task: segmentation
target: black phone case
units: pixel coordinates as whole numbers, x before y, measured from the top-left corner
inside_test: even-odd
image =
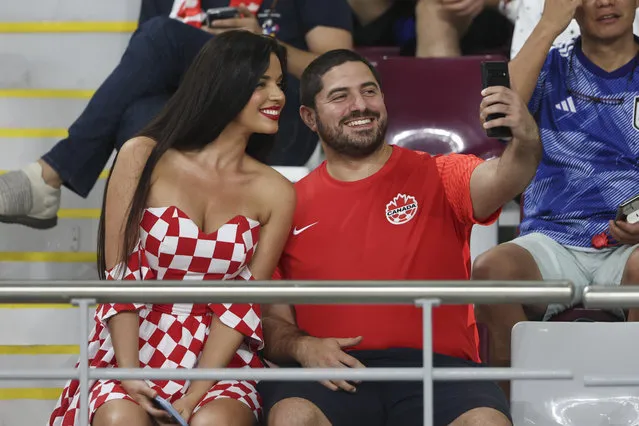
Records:
[[[233,7],[223,7],[221,8],[208,9],[206,12],[206,22],[209,27],[214,20],[222,20],[226,19],[235,18],[239,16],[239,12],[237,8]]]
[[[615,220],[621,221],[625,221],[630,214],[638,210],[639,210],[639,195],[623,201],[618,207],[616,216]]]
[[[510,82],[508,66],[507,62],[501,61],[495,61],[491,62],[482,62],[481,66],[482,82],[482,89],[493,86],[502,86],[510,88]],[[511,128],[504,126],[485,130],[488,137],[501,138],[508,138],[512,137]],[[491,114],[487,118],[488,121],[505,116],[502,114]]]

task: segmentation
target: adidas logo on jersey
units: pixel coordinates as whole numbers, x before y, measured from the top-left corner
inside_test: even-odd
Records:
[[[562,111],[574,113],[577,112],[573,101],[572,97],[568,97],[568,98],[555,105],[555,108]]]

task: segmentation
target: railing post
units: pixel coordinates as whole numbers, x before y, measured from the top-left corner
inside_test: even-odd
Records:
[[[433,422],[433,377],[432,373],[433,353],[432,326],[432,308],[441,302],[436,299],[421,299],[416,301],[416,304],[422,308],[423,322],[423,392],[424,402],[423,406],[424,426],[432,426]]]
[[[89,325],[89,307],[97,302],[93,299],[74,299],[70,302],[74,305],[78,306],[80,317],[80,345],[80,357],[78,367],[79,371],[80,391],[79,409],[80,415],[80,422],[79,426],[89,426],[89,374],[88,351]]]

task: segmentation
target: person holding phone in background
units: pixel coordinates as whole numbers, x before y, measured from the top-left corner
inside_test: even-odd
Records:
[[[177,87],[184,73],[203,45],[215,35],[234,29],[242,29],[258,34],[268,34],[287,50],[289,57],[287,70],[289,78],[285,91],[288,101],[281,114],[279,131],[274,149],[267,161],[269,165],[304,166],[317,146],[317,137],[304,125],[299,116],[299,78],[307,65],[320,54],[333,49],[353,47],[351,13],[346,0],[247,0],[244,5],[235,0],[143,0],[139,27],[132,37],[121,61],[96,92],[84,111],[69,129],[69,137],[60,141],[39,160],[21,169],[0,176],[0,222],[17,223],[40,229],[56,226],[62,185],[83,197],[87,197],[113,152],[145,126],[161,109]],[[210,27],[204,26],[206,10],[230,6],[238,7],[241,17],[213,20]]]
[[[571,280],[579,290],[590,284],[607,285],[639,284],[639,223],[628,223],[622,216],[615,220],[619,206],[639,193],[639,41],[632,33],[638,0],[554,0],[545,2],[542,18],[510,65],[512,86],[526,102],[539,124],[544,154],[535,178],[523,195],[524,208],[519,237],[478,256],[473,266],[473,278],[480,280]],[[491,360],[497,367],[510,365],[510,334],[515,323],[529,319],[547,319],[567,308],[561,305],[535,306],[508,305],[478,306],[478,320],[488,325],[491,335]],[[578,21],[581,37],[551,49],[554,41],[565,29],[574,17]],[[627,320],[639,320],[637,310],[630,309]],[[624,312],[619,308],[614,312],[624,319]]]
[[[539,22],[542,16],[545,0],[507,0],[508,7],[512,12],[512,20],[514,23],[514,30],[512,34],[512,40],[510,52],[510,57],[514,58]],[[579,36],[579,24],[573,19],[554,41],[553,46],[557,47]],[[634,26],[634,34],[639,36],[639,15],[635,17]]]

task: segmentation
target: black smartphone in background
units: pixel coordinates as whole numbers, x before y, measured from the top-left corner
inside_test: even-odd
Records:
[[[240,14],[238,8],[234,7],[222,7],[218,8],[214,8],[206,10],[205,17],[205,25],[210,26],[213,21],[233,18],[237,18]]]
[[[508,63],[504,61],[489,61],[481,63],[482,85],[482,89],[493,86],[502,86],[510,88],[510,80],[509,76]],[[488,137],[499,138],[512,138],[512,133],[510,127],[502,126],[485,130]],[[491,114],[487,116],[487,121],[502,117],[504,117],[504,114]]]

